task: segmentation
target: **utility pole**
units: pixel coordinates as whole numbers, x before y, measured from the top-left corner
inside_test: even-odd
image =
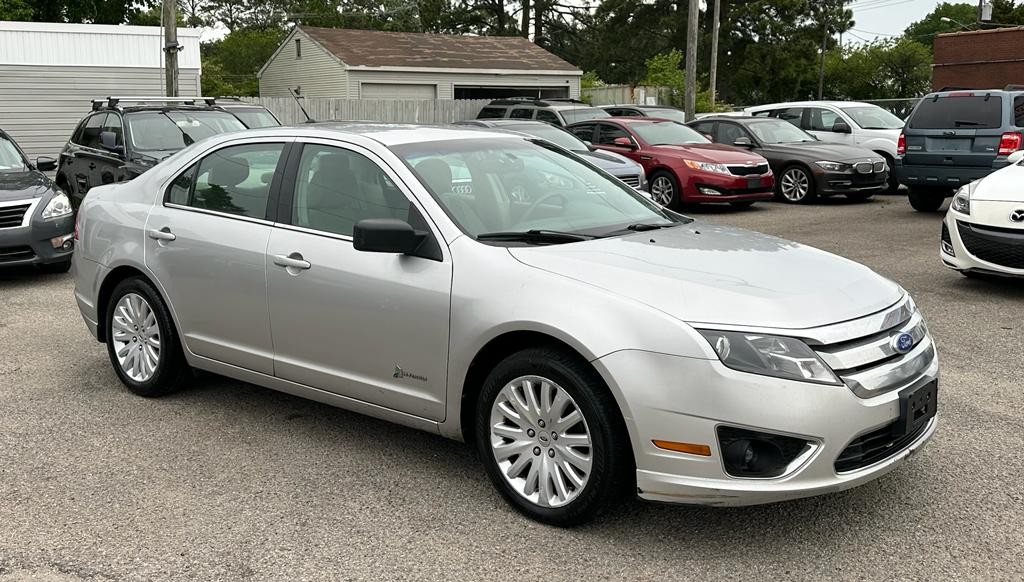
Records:
[[[720,25],[720,0],[714,0],[713,14],[711,58],[710,61],[710,103],[713,110],[716,102],[718,54],[719,33]]]
[[[687,26],[686,69],[685,101],[684,108],[687,121],[695,120],[696,94],[697,38],[699,19],[699,0],[688,0],[689,5]]]
[[[818,84],[817,99],[820,101],[823,97],[823,87],[824,69],[826,46],[829,30],[829,17],[827,11],[824,15],[822,43],[820,49],[819,77]]]
[[[164,28],[164,53],[165,67],[166,97],[179,97],[178,84],[178,53],[180,46],[177,41],[177,28],[176,0],[163,0],[161,18]]]

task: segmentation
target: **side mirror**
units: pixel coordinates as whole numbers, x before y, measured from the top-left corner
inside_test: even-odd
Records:
[[[849,124],[844,121],[838,118],[834,123],[831,132],[838,133],[849,134],[853,132]]]
[[[753,143],[749,137],[738,137],[733,143],[734,146],[748,148],[753,147]]]
[[[407,222],[396,219],[363,219],[356,223],[353,230],[353,245],[357,251],[402,254],[411,253],[417,250],[421,244],[427,237],[426,233],[418,232]]]
[[[37,170],[45,172],[46,171],[51,171],[57,169],[57,162],[53,158],[45,156],[41,156],[36,158],[35,165]]]
[[[1010,164],[1019,164],[1024,161],[1024,150],[1019,150],[1010,154],[1007,159]]]
[[[613,139],[613,145],[626,148],[633,150],[637,149],[636,145],[627,137],[618,137]]]
[[[112,152],[119,153],[123,151],[123,147],[117,144],[117,136],[114,132],[108,131],[104,131],[99,134],[100,146],[104,149]]]

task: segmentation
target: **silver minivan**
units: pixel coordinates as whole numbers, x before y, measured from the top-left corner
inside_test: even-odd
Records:
[[[938,356],[921,314],[903,288],[854,262],[772,236],[700,222],[664,209],[576,155],[538,138],[483,129],[379,125],[312,125],[217,135],[179,152],[132,182],[97,187],[85,198],[76,224],[75,296],[90,333],[105,344],[114,370],[129,390],[150,398],[189,386],[191,369],[205,370],[473,443],[498,492],[531,518],[558,525],[579,524],[631,495],[658,501],[719,505],[766,503],[847,489],[884,475],[920,449],[936,431]],[[453,167],[465,175],[454,188]]]

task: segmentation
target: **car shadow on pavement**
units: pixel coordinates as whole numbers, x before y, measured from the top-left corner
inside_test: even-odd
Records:
[[[34,267],[22,267],[4,268],[0,269],[0,291],[13,288],[31,285],[42,282],[51,281],[58,281],[67,278],[71,278],[69,274],[63,273],[57,274],[45,273]]]

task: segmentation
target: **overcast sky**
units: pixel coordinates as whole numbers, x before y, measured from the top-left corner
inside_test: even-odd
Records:
[[[855,0],[850,6],[856,23],[854,28],[851,32],[851,41],[859,42],[858,38],[869,41],[878,38],[887,38],[901,34],[908,25],[915,21],[919,20],[932,11],[939,4],[941,0]],[[844,43],[848,40],[844,37]]]

